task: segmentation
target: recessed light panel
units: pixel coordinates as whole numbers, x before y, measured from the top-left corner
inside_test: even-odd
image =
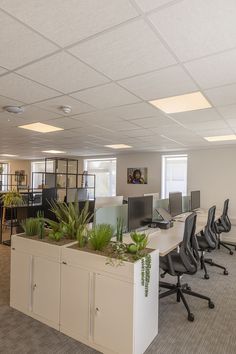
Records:
[[[53,150],[45,150],[47,151],[43,151],[41,152],[48,153],[57,154],[61,154],[65,153],[65,151]]]
[[[116,144],[112,145],[105,145],[105,147],[108,147],[114,149],[124,149],[131,148],[133,147],[128,145],[122,144]]]
[[[210,108],[212,106],[211,105],[202,94],[202,93],[198,91],[193,93],[175,96],[149,101],[150,103],[161,110],[166,113],[175,113],[184,112],[202,109]]]
[[[35,123],[19,126],[19,128],[21,128],[30,130],[42,133],[47,133],[51,132],[64,130],[64,129],[57,127],[45,124],[38,122],[36,123]]]
[[[19,155],[7,154],[0,154],[0,156],[5,157],[16,157]]]
[[[236,135],[226,135],[222,136],[216,136],[204,137],[204,139],[210,142],[226,141],[236,140]]]

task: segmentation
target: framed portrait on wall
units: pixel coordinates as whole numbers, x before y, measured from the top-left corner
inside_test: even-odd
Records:
[[[130,184],[147,184],[148,170],[146,167],[136,167],[134,168],[127,168],[127,183]]]

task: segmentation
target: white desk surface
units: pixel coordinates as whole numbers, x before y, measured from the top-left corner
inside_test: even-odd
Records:
[[[164,256],[173,250],[178,247],[178,245],[183,241],[184,227],[185,223],[184,222],[186,218],[191,213],[187,212],[175,217],[179,221],[174,221],[174,226],[168,230],[158,229],[159,230],[153,229],[146,231],[149,235],[149,239],[148,248],[159,249],[159,255]],[[196,233],[200,232],[206,224],[207,220],[207,215],[208,211],[200,210],[197,214]],[[129,235],[124,235],[124,242],[132,242],[132,241]]]

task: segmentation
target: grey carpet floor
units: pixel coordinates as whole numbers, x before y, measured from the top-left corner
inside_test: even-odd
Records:
[[[205,281],[202,277],[203,273],[199,271],[195,276],[184,276],[182,281],[187,281],[194,290],[211,297],[215,304],[215,309],[209,309],[206,301],[194,298],[188,296],[188,301],[196,320],[191,323],[187,321],[185,308],[182,303],[176,303],[174,295],[160,300],[159,315],[159,334],[144,354],[236,354],[236,253],[231,257],[224,249],[210,254],[217,262],[228,266],[229,276],[224,276],[221,270],[209,266],[210,279]],[[0,353],[9,354],[77,354],[81,353],[88,354],[98,353],[90,348],[27,316],[9,307],[9,282],[10,260],[10,248],[0,245]],[[166,277],[166,281],[173,281],[173,277]]]

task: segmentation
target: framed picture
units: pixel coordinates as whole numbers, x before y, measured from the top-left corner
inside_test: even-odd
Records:
[[[133,168],[127,168],[127,183],[130,184],[147,184],[147,174],[148,172],[146,167],[141,167],[143,168],[137,167]]]
[[[16,171],[15,172],[15,182],[17,182],[17,184],[22,185],[23,185],[23,182],[25,182],[25,171],[23,170],[18,170]]]

